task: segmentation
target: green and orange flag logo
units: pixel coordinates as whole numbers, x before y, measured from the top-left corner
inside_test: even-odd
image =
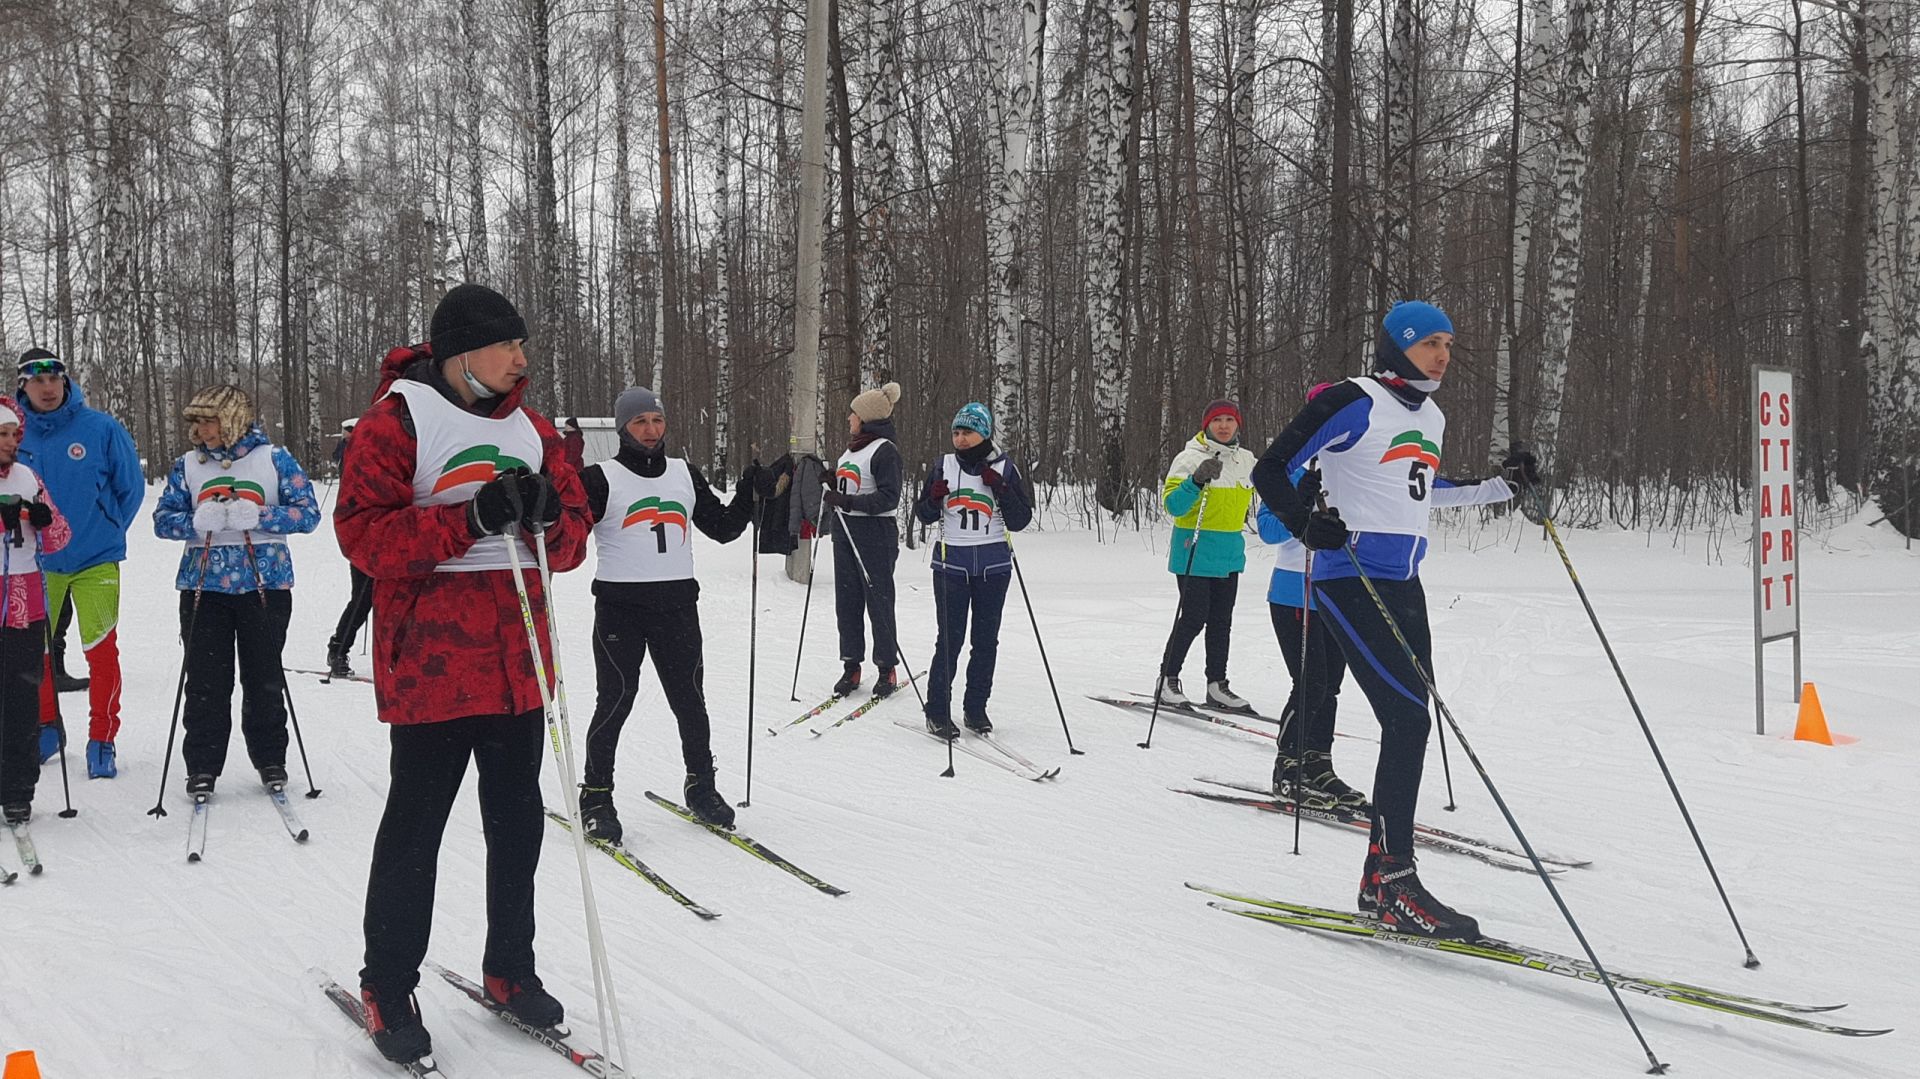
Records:
[[[977,511],[985,518],[991,518],[995,510],[995,500],[988,494],[968,488],[963,488],[950,494],[946,502],[946,509],[957,511]]]
[[[467,483],[491,481],[500,473],[514,469],[528,468],[526,462],[502,453],[496,445],[478,445],[462,451],[450,458],[432,489],[435,494]]]
[[[1403,460],[1410,460],[1424,463],[1437,472],[1439,465],[1439,447],[1425,438],[1420,431],[1407,431],[1393,438],[1388,449],[1381,458],[1381,463]]]
[[[622,529],[639,526],[672,524],[678,526],[685,536],[687,528],[686,510],[683,504],[654,496],[648,496],[631,503],[627,509],[621,525]]]
[[[858,488],[862,481],[862,473],[857,464],[850,462],[838,464],[835,476],[836,482],[843,479],[850,480],[854,488]]]
[[[213,499],[244,500],[264,506],[266,501],[264,489],[260,484],[247,480],[221,476],[212,478],[202,485],[196,497],[196,504]]]

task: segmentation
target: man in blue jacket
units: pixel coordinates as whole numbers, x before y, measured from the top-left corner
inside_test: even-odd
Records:
[[[90,674],[87,760],[90,778],[110,778],[117,774],[114,742],[120,723],[121,678],[117,642],[121,560],[126,558],[126,533],[141,504],[145,488],[138,455],[128,431],[110,415],[87,407],[81,389],[70,382],[64,362],[46,349],[33,348],[20,356],[17,398],[28,420],[19,458],[35,470],[70,523],[74,534],[64,549],[44,556],[49,611],[57,611],[71,597]],[[43,761],[57,753],[63,739],[52,677],[43,678],[41,700],[41,752]]]

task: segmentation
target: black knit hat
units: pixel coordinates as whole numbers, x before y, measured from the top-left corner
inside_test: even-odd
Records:
[[[453,288],[439,301],[431,321],[430,334],[431,351],[436,360],[443,360],[500,342],[525,339],[528,335],[526,323],[514,307],[504,296],[483,285],[468,283]]]

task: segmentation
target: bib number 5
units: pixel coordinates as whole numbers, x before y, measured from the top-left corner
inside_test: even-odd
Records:
[[[1425,462],[1416,460],[1410,463],[1408,487],[1411,498],[1416,501],[1424,501],[1428,498],[1430,469]]]

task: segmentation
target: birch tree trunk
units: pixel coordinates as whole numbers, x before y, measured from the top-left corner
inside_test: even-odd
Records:
[[[629,57],[628,0],[613,0],[613,20],[611,36],[614,95],[612,100],[615,150],[613,192],[615,204],[614,235],[609,254],[612,270],[608,299],[609,339],[624,380],[634,357],[634,329],[638,323],[637,298],[634,286],[636,249],[631,161],[632,96]]]
[[[1395,301],[1411,295],[1407,290],[1416,287],[1408,242],[1414,159],[1415,26],[1412,0],[1395,0],[1386,65],[1385,137],[1382,150],[1384,183],[1376,205],[1376,224],[1381,246],[1376,268],[1376,300],[1383,311]]]
[[[859,362],[863,387],[881,385],[893,369],[893,293],[896,279],[891,228],[891,207],[899,191],[894,118],[904,110],[901,80],[899,20],[895,0],[869,0],[864,34],[864,51],[870,72],[865,103],[870,115],[863,131],[860,222],[861,248],[860,296],[865,322],[859,341],[862,352]]]
[[[654,19],[656,103],[658,115],[658,136],[660,203],[656,214],[659,232],[660,297],[659,302],[660,317],[651,386],[659,393],[665,394],[666,355],[680,347],[678,262],[674,236],[674,209],[672,180],[674,168],[669,115],[665,0],[654,0]]]
[[[1558,45],[1551,0],[1532,0],[1524,7],[1524,19],[1516,21],[1516,55],[1512,126],[1512,159],[1509,174],[1508,224],[1511,248],[1502,322],[1496,346],[1494,408],[1490,446],[1494,457],[1503,457],[1506,448],[1520,436],[1512,407],[1514,346],[1519,333],[1526,299],[1536,212],[1546,188],[1550,119],[1554,82],[1554,58]]]
[[[530,330],[537,338],[552,374],[551,397],[555,414],[570,414],[574,407],[571,365],[564,335],[569,287],[567,269],[562,260],[555,165],[551,70],[551,0],[527,0],[526,14],[530,33],[530,72],[534,93],[533,168],[537,289],[540,293],[539,316]]]
[[[484,31],[477,9],[478,0],[459,0],[459,15],[463,53],[460,90],[465,171],[467,233],[464,271],[470,281],[487,281],[491,275],[489,257],[483,158],[483,116],[485,112],[481,76]]]
[[[1226,126],[1228,163],[1232,173],[1228,225],[1229,259],[1229,317],[1226,324],[1225,393],[1235,400],[1245,401],[1248,358],[1256,350],[1260,288],[1253,278],[1253,195],[1256,182],[1252,149],[1257,141],[1253,92],[1260,0],[1238,0],[1234,14],[1228,89],[1230,121]]]
[[[1866,255],[1866,333],[1861,344],[1873,434],[1872,451],[1876,462],[1883,458],[1883,440],[1893,409],[1892,385],[1898,370],[1901,276],[1898,264],[1903,192],[1899,182],[1900,160],[1897,39],[1894,0],[1863,0],[1868,74],[1870,150],[1871,157],[1870,218]]]
[[[1554,247],[1548,270],[1546,302],[1542,313],[1543,339],[1537,398],[1539,407],[1532,426],[1536,452],[1546,469],[1551,470],[1560,430],[1562,395],[1566,378],[1576,290],[1579,283],[1585,186],[1592,132],[1592,88],[1598,43],[1592,0],[1570,0],[1567,63],[1562,82],[1564,97],[1560,120],[1559,152],[1554,176],[1555,204],[1553,216]]]
[[[124,365],[109,352],[119,342],[134,341],[136,284],[135,189],[135,120],[132,103],[133,83],[136,76],[134,50],[135,27],[133,0],[107,0],[106,43],[109,106],[104,184],[98,196],[102,241],[98,307],[99,366],[88,372],[87,385],[98,401],[94,406],[128,419],[130,402],[125,399]]]
[[[1043,21],[1039,0],[1011,0],[1007,10],[990,4],[984,14],[989,52],[989,121],[993,139],[987,252],[993,358],[990,406],[996,418],[998,444],[1009,449],[1027,428],[1021,407],[1027,397],[1021,345],[1025,312],[1023,263],[1016,234],[1026,211],[1033,121],[1041,73]]]
[[[297,218],[303,238],[298,248],[298,320],[301,336],[299,363],[303,383],[298,393],[287,391],[288,429],[282,434],[305,460],[314,460],[321,444],[320,367],[328,352],[327,328],[321,315],[319,299],[324,257],[319,240],[326,226],[313,181],[315,136],[322,119],[316,100],[315,76],[321,0],[295,0],[295,73],[298,108],[295,178]]]
[[[731,114],[725,32],[723,28],[716,50],[716,61],[720,79],[720,114],[715,160],[715,200],[717,205],[712,333],[713,337],[715,397],[713,431],[712,474],[723,478],[727,475],[730,458],[734,390],[732,346],[730,337],[732,260],[731,243],[733,217],[730,186],[731,147],[729,143],[728,120]]]
[[[1102,453],[1097,499],[1111,513],[1119,514],[1130,508],[1132,492],[1126,481],[1124,427],[1128,386],[1123,345],[1126,312],[1122,290],[1125,249],[1126,145],[1131,125],[1137,0],[1110,0],[1103,35],[1107,66],[1101,96],[1093,103],[1102,115],[1089,146],[1089,157],[1100,161],[1093,205],[1097,230],[1089,237],[1092,254],[1088,288],[1093,300],[1092,356],[1095,382],[1094,393]]]

